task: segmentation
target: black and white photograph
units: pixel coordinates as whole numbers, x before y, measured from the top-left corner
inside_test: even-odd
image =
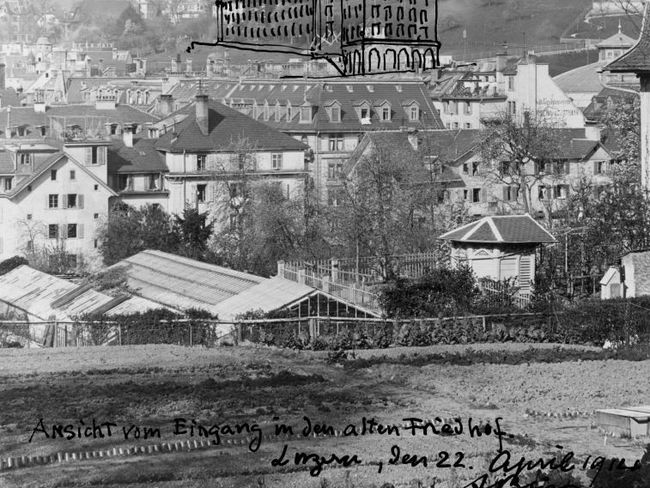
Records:
[[[650,0],[0,0],[0,488],[650,488]]]

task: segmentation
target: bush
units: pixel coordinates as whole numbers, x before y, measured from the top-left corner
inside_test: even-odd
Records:
[[[18,256],[14,256],[0,262],[0,275],[3,275],[18,267],[22,265],[29,265],[29,263],[24,257]]]

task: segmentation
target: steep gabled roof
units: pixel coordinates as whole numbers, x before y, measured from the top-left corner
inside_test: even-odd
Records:
[[[134,140],[133,147],[127,147],[122,140],[116,140],[108,149],[108,168],[109,174],[114,174],[166,172],[168,168],[165,161],[165,157],[155,148],[156,140],[140,138]]]
[[[531,244],[552,243],[556,242],[555,238],[530,216],[530,215],[501,216],[486,217],[441,235],[440,239],[456,242],[475,243],[510,244]]]
[[[159,150],[179,153],[185,151],[193,152],[202,151],[210,152],[231,150],[231,144],[241,138],[247,138],[252,147],[256,151],[304,151],[309,147],[297,140],[220,103],[210,100],[208,104],[208,135],[203,134],[196,120],[196,113],[195,104],[183,108],[169,116],[172,118],[179,114],[187,115],[182,121],[178,122],[174,131],[169,131],[161,136],[155,146]]]
[[[643,72],[650,72],[650,3],[645,4],[642,28],[639,38],[633,47],[621,56],[605,66],[604,70],[612,72],[617,72],[621,73],[630,72],[636,73]]]

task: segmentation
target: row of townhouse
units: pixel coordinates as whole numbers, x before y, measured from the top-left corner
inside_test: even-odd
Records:
[[[0,110],[0,224],[3,230],[0,240],[0,260],[42,248],[56,249],[66,252],[72,266],[82,256],[85,264],[100,264],[97,231],[106,220],[113,205],[118,200],[136,206],[155,203],[173,214],[179,214],[189,206],[210,212],[225,225],[232,223],[227,206],[216,208],[214,203],[236,197],[237,185],[241,184],[243,169],[252,183],[261,180],[274,181],[290,196],[301,194],[307,173],[305,167],[306,145],[200,94],[193,104],[160,119],[131,107],[111,104],[8,108]],[[241,168],[243,153],[247,167]]]
[[[480,147],[480,130],[444,130],[414,132],[390,131],[367,134],[346,164],[344,170],[346,178],[353,180],[357,177],[356,169],[361,161],[379,148],[400,148],[408,161],[422,167],[413,169],[419,171],[426,169],[433,173],[430,178],[424,177],[423,182],[431,182],[438,190],[438,203],[449,203],[464,204],[471,217],[524,213],[523,191],[512,180],[499,174],[498,164],[503,162],[484,162]],[[555,129],[553,137],[557,140],[559,150],[554,161],[537,168],[532,161],[526,169],[531,186],[530,210],[537,217],[552,215],[562,209],[573,192],[587,188],[596,194],[611,183],[610,173],[616,148],[592,129]],[[435,160],[436,165],[426,164]]]

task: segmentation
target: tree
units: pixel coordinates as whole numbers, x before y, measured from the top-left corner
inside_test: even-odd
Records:
[[[558,172],[558,167],[554,164],[560,157],[556,132],[544,119],[542,115],[534,115],[526,112],[522,122],[510,114],[505,114],[486,124],[481,137],[482,170],[492,182],[501,183],[515,187],[522,200],[522,210],[526,213],[533,213],[532,192],[541,180]],[[545,214],[551,224],[550,210],[545,207]]]
[[[186,208],[181,216],[174,216],[174,232],[180,237],[179,250],[185,255],[194,259],[201,259],[204,255],[207,249],[207,242],[211,235],[213,230],[213,223],[206,222],[208,217],[206,213],[200,213],[196,208]]]
[[[379,271],[385,280],[391,280],[396,272],[395,256],[401,253],[429,251],[438,247],[437,236],[457,224],[457,216],[462,220],[463,207],[444,200],[444,187],[440,180],[445,161],[435,156],[443,153],[440,148],[433,147],[432,139],[422,138],[415,150],[409,143],[400,144],[395,141],[372,137],[372,148],[359,158],[354,167],[343,180],[343,201],[338,208],[333,208],[331,216],[333,230],[339,249],[347,250],[348,255],[374,257],[378,263]]]
[[[176,252],[179,247],[179,235],[175,230],[171,216],[159,207],[151,204],[137,209],[118,202],[111,210],[108,220],[98,229],[99,249],[105,264],[110,265],[139,252],[148,249],[154,249],[169,252]]]

